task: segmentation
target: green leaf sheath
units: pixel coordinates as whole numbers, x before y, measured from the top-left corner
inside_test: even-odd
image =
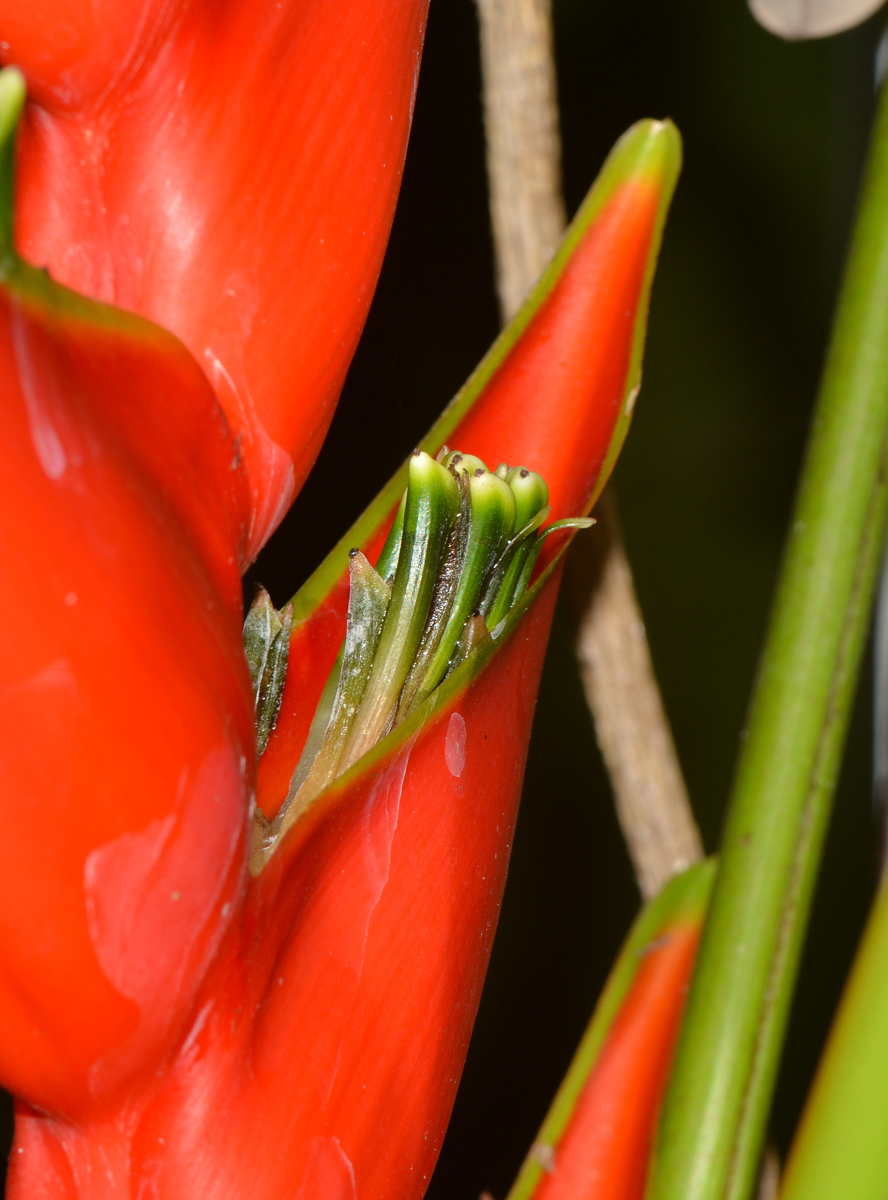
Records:
[[[267,591],[260,587],[244,623],[244,648],[252,683],[257,731],[257,750],[260,755],[264,752],[280,711],[288,658],[293,606],[290,602],[280,614],[275,610]]]
[[[391,596],[391,586],[383,581],[361,552],[355,549],[349,557],[350,591],[346,633],[338,674],[336,690],[326,723],[322,743],[314,758],[310,769],[296,794],[289,798],[281,816],[291,821],[290,804],[300,810],[300,793],[304,793],[309,800],[326,786],[337,773],[343,750],[364,696],[374,656],[378,646]]]
[[[861,202],[774,607],[728,813],[722,855],[660,1129],[647,1200],[746,1200],[752,1194],[785,1026],[868,621],[886,517],[886,429],[888,413],[888,112],[883,92],[879,105]]]
[[[261,686],[261,695],[257,713],[257,750],[260,755],[264,752],[272,731],[275,727],[281,706],[288,661],[293,609],[292,601],[282,610],[279,620],[280,625],[268,650],[267,660]]]
[[[244,625],[244,648],[253,688],[254,705],[258,711],[260,702],[262,685],[266,672],[270,648],[283,626],[279,616],[274,608],[269,594],[264,587],[260,587],[247,615]]]
[[[381,551],[375,568],[383,580],[388,580],[394,576],[398,563],[403,535],[407,493],[405,489],[395,516],[394,522]]]

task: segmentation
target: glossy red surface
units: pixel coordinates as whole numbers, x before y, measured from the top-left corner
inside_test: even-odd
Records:
[[[28,105],[20,142],[16,224],[20,253],[72,288],[149,318],[181,337],[208,376],[241,443],[252,490],[248,553],[253,557],[283,515],[317,457],[369,307],[394,211],[409,128],[428,0],[349,0],[347,21],[336,3],[265,0],[166,2],[159,0],[38,0],[34,5],[0,0],[5,61],[23,68],[34,102]]]

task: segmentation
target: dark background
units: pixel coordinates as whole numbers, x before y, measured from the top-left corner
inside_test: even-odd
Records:
[[[850,220],[872,99],[877,22],[835,39],[792,46],[757,28],[740,0],[554,0],[567,203],[575,209],[616,137],[640,116],[673,117],[684,135],[686,156],[654,290],[644,383],[631,434],[616,473],[622,517],[656,665],[706,846],[714,850],[776,572]],[[566,1067],[638,901],[571,656],[566,620],[559,614],[541,692],[512,867],[488,982],[453,1119],[429,1196],[434,1200],[476,1200],[483,1187],[503,1198]],[[476,12],[472,0],[433,0],[413,134],[391,246],[369,322],[328,441],[312,479],[254,571],[282,604],[414,444],[478,360],[497,331],[484,170]],[[869,698],[866,680],[857,706],[772,1124],[780,1148],[786,1147],[876,880],[869,777]]]

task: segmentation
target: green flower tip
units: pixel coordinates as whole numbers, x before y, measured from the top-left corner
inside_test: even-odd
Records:
[[[670,197],[679,174],[682,161],[682,142],[677,128],[671,120],[646,119],[635,123],[617,142],[605,166],[605,173],[612,174],[612,183],[614,187],[631,178],[644,178],[664,191],[666,200]]]
[[[0,144],[6,143],[14,133],[26,98],[26,86],[24,76],[18,68],[12,66],[0,69]]]
[[[26,91],[24,76],[16,67],[8,67],[0,70],[0,255],[7,268],[13,254],[13,237],[14,155],[15,139],[19,118],[25,101]]]
[[[624,187],[641,183],[647,184],[657,197],[658,225],[662,225],[677,182],[682,160],[682,144],[678,130],[670,120],[645,119],[636,123],[620,138],[609,155],[595,183],[581,206],[549,271],[554,282],[567,259],[590,227],[615,195]]]

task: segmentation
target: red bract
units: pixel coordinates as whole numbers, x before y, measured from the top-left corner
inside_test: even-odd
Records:
[[[581,1044],[507,1200],[642,1200],[653,1136],[714,875],[714,862],[698,864],[670,882],[637,918],[612,971]]]
[[[258,878],[247,876],[247,830],[254,755],[235,572],[241,542],[238,455],[199,370],[174,338],[69,295],[31,269],[10,265],[0,317],[7,459],[21,463],[10,485],[30,503],[26,529],[7,518],[2,530],[7,579],[27,580],[30,595],[2,592],[3,617],[18,639],[4,661],[4,682],[31,705],[4,749],[5,795],[27,797],[5,816],[2,1027],[17,1030],[2,1047],[3,1081],[21,1096],[10,1187],[13,1197],[245,1197],[408,1199],[422,1195],[449,1115],[498,912],[535,694],[559,568],[552,562],[499,638],[467,661],[416,713],[325,792],[294,826]],[[473,449],[496,458],[506,411],[520,432],[501,452],[547,472],[560,514],[587,506],[624,426],[637,376],[648,284],[678,160],[672,127],[646,124],[626,135],[535,295],[428,440],[472,433]],[[334,552],[300,594],[284,708],[260,781],[267,811],[280,802],[343,626],[345,554]],[[379,544],[400,477],[348,534],[344,544]],[[149,400],[170,396],[159,417]]]
[[[9,634],[2,643],[3,810],[0,1012],[3,1083],[45,1107],[73,1112],[118,1091],[147,1058],[153,1063],[187,1010],[220,934],[220,908],[234,896],[240,873],[254,752],[249,690],[238,633],[240,599],[236,552],[242,540],[237,519],[246,481],[232,459],[232,439],[204,376],[182,346],[162,331],[132,318],[80,302],[35,272],[20,268],[7,277],[0,299],[0,370],[3,380],[2,449],[6,500],[0,507],[3,559],[0,604]],[[180,415],[174,438],[157,418],[155,396],[165,391],[176,396]]]
[[[713,863],[699,865],[673,881],[639,917],[630,934],[558,1096],[508,1200],[642,1200],[657,1117],[669,1071],[713,877]]]
[[[22,129],[16,236],[22,255],[74,289],[152,319],[183,340],[208,376],[240,441],[250,479],[251,501],[248,553],[253,558],[306,478],[324,438],[375,287],[400,181],[428,0],[350,0],[347,15],[334,3],[261,0],[166,2],[159,0],[51,0],[35,6],[4,0],[0,4],[5,59],[24,69],[32,98]]]

